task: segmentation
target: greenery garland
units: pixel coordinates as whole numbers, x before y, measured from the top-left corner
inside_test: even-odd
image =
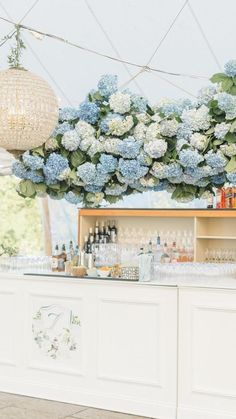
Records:
[[[119,91],[117,87],[117,76],[109,75],[102,76],[96,90],[90,92],[84,102],[77,108],[65,108],[60,110],[59,122],[51,138],[41,147],[27,151],[13,163],[13,173],[21,179],[18,188],[19,194],[24,197],[42,196],[47,194],[54,199],[65,199],[69,202],[75,204],[81,203],[85,206],[98,206],[105,202],[114,203],[126,196],[137,192],[166,190],[172,193],[172,198],[181,202],[185,202],[214,193],[214,188],[221,188],[228,182],[236,186],[236,60],[231,60],[225,66],[225,72],[213,75],[211,79],[212,84],[200,90],[195,103],[188,99],[170,100],[163,100],[156,106],[151,106],[146,99],[129,91]]]

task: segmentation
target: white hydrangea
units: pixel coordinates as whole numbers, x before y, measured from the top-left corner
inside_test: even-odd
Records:
[[[151,116],[152,121],[156,122],[160,122],[162,118],[160,117],[159,113],[155,113],[155,114]]]
[[[147,178],[143,177],[139,179],[139,181],[142,186],[147,187],[151,187],[151,188],[155,186],[158,182],[158,180],[152,177]]]
[[[83,151],[87,151],[90,146],[96,141],[96,138],[94,137],[88,137],[88,138],[81,140],[80,145],[80,149]]]
[[[95,130],[93,126],[86,122],[81,120],[80,122],[79,120],[75,126],[75,129],[79,137],[83,140],[85,140],[89,138],[94,137]]]
[[[194,133],[190,138],[190,142],[191,146],[192,146],[198,150],[204,150],[207,145],[208,141],[208,137],[205,135],[198,133]]]
[[[97,140],[94,140],[92,144],[87,152],[90,157],[92,157],[97,153],[102,153],[104,150],[104,144],[101,142]]]
[[[59,145],[56,139],[57,138],[50,137],[52,138],[47,139],[45,143],[45,149],[48,151],[53,151],[59,148]]]
[[[236,155],[236,144],[228,144],[230,145],[224,144],[226,145],[221,145],[220,148],[224,155],[230,157],[232,157]]]
[[[188,145],[189,144],[187,140],[183,139],[179,139],[178,141],[177,139],[176,145],[176,149],[178,153],[179,153],[184,145]]]
[[[109,122],[109,130],[112,135],[122,136],[132,128],[134,124],[133,117],[131,116],[127,116],[122,120],[115,119]]]
[[[204,105],[203,105],[197,109],[184,110],[182,114],[182,121],[186,124],[194,131],[205,130],[209,128],[210,126],[210,121],[211,117],[210,116],[208,107]]]
[[[146,141],[152,141],[156,139],[160,133],[160,127],[159,123],[155,122],[154,122],[149,125],[149,126],[146,133]]]
[[[109,139],[108,137],[104,143],[104,151],[111,154],[118,154],[117,150],[118,146],[118,145],[122,144],[122,140],[118,139],[119,138],[114,138],[110,137]]]
[[[137,124],[134,129],[134,133],[133,134],[136,139],[142,141],[144,141],[146,137],[147,126],[143,123],[142,124],[141,122]]]
[[[167,143],[165,140],[161,139],[155,139],[144,144],[144,150],[150,157],[154,158],[158,158],[163,157],[167,150]]]
[[[139,122],[146,124],[148,124],[151,120],[151,116],[149,114],[145,113],[138,113],[140,114],[136,114],[136,116]]]
[[[77,132],[75,129],[70,131],[65,132],[62,138],[62,142],[61,142],[65,149],[70,151],[74,151],[78,149],[80,141],[80,137],[79,137]]]
[[[65,180],[69,179],[69,178],[71,174],[71,170],[72,169],[68,168],[66,169],[60,173],[59,177],[58,175],[58,180],[62,181]]]
[[[163,136],[172,137],[176,135],[177,133],[178,128],[179,124],[177,120],[176,122],[176,119],[172,119],[174,120],[165,120],[160,123],[160,132]]]
[[[109,103],[110,107],[114,112],[118,113],[123,114],[130,111],[131,103],[131,96],[127,93],[117,92],[113,94],[112,94],[109,99]]]

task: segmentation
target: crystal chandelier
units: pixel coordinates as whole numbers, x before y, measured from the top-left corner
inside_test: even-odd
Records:
[[[10,151],[21,151],[37,147],[43,144],[50,136],[58,120],[58,104],[57,99],[53,91],[47,82],[40,77],[22,68],[19,63],[21,50],[25,47],[20,37],[20,30],[16,25],[16,47],[11,49],[11,54],[8,59],[11,69],[0,71],[0,147]]]

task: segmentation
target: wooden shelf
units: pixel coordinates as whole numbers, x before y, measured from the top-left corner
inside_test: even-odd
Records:
[[[209,239],[222,240],[220,239],[225,240],[236,240],[236,237],[234,236],[198,236],[195,238],[200,239]]]
[[[236,210],[228,209],[191,209],[187,210],[177,209],[115,209],[80,209],[79,212],[80,216],[105,217],[183,217],[191,217],[201,217],[206,218],[210,217],[219,218],[236,218]]]

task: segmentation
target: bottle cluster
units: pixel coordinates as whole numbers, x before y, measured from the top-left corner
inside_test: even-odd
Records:
[[[233,187],[230,186],[222,188],[216,190],[216,192],[215,196],[211,195],[208,199],[207,208],[211,209],[212,208],[222,209],[223,208],[229,209],[236,208],[236,187]]]
[[[70,241],[69,246],[67,251],[65,243],[60,247],[58,244],[56,245],[52,256],[51,264],[51,268],[53,272],[64,272],[66,268],[66,262],[71,262],[74,266],[78,266],[80,263],[80,250],[78,245],[74,247],[73,241]]]

